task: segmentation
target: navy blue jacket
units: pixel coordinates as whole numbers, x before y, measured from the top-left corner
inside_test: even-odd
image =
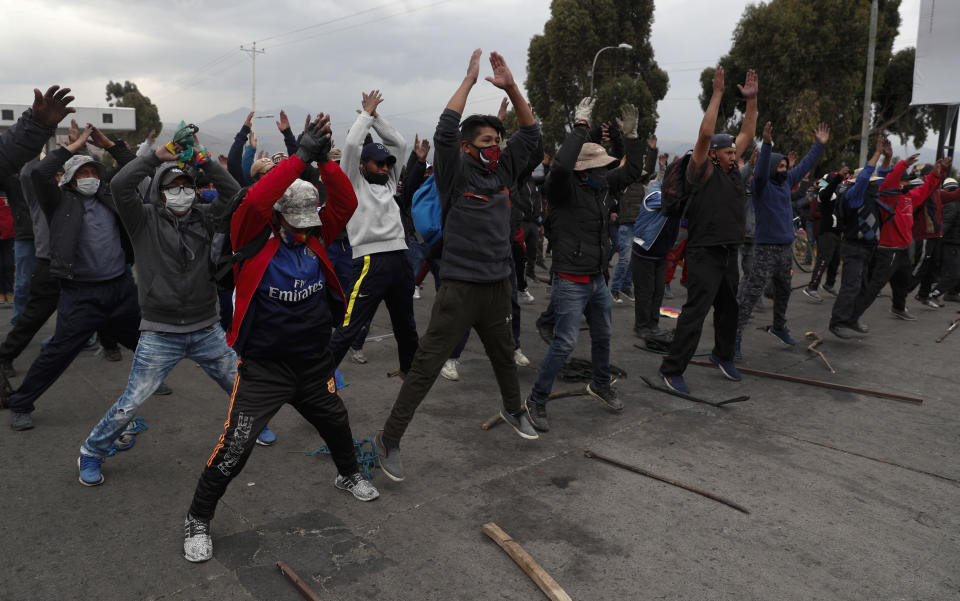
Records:
[[[772,153],[772,145],[765,143],[761,144],[760,154],[757,163],[751,188],[753,201],[757,219],[755,241],[759,244],[788,244],[793,242],[795,236],[793,225],[793,209],[791,199],[791,190],[816,164],[820,159],[826,147],[817,141],[808,153],[794,168],[787,171],[785,179],[778,183],[771,179],[776,173],[777,165],[784,156]]]

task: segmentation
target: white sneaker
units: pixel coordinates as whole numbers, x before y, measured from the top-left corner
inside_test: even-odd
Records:
[[[528,289],[523,290],[519,291],[518,296],[520,301],[530,304],[535,302],[535,297],[530,293]]]
[[[458,370],[459,359],[448,359],[441,370],[440,375],[444,378],[451,381],[458,381],[460,377]]]
[[[185,519],[184,526],[185,533],[184,538],[184,558],[191,562],[204,562],[209,560],[213,557],[212,543],[212,539],[210,535],[210,526],[209,521],[205,521],[188,514]]]
[[[417,300],[421,299],[421,294],[422,286],[415,286],[415,288],[413,294],[413,299]]]
[[[528,357],[526,357],[520,348],[516,348],[514,352],[514,360],[516,365],[520,367],[525,367],[530,365],[530,361]]]
[[[334,483],[336,488],[350,492],[357,499],[361,501],[372,501],[379,497],[379,492],[375,487],[358,472],[348,477],[338,475]]]
[[[362,349],[350,349],[351,356],[351,360],[359,364],[366,364],[368,361]]]

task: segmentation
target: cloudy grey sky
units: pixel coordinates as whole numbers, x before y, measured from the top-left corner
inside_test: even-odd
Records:
[[[541,32],[549,14],[549,0],[354,0],[350,2],[323,0],[216,1],[186,0],[94,0],[82,2],[4,0],[5,30],[2,43],[7,58],[0,80],[0,102],[29,102],[31,89],[55,82],[71,86],[82,106],[105,106],[104,87],[107,80],[132,80],[158,105],[163,122],[200,121],[250,105],[251,59],[238,48],[254,41],[267,52],[257,58],[257,106],[267,109],[291,104],[332,113],[335,131],[342,134],[353,120],[362,90],[381,88],[386,99],[380,113],[431,126],[462,77],[471,51],[478,47],[503,53],[518,80],[524,80],[528,39]],[[659,0],[651,35],[657,61],[670,74],[670,90],[659,106],[661,139],[682,139],[693,135],[700,119],[698,74],[729,49],[732,31],[747,1],[729,0],[721,6],[713,0]],[[920,0],[903,0],[901,31],[896,48],[915,44]],[[501,95],[483,80],[473,91],[469,110],[495,112]],[[479,22],[484,17],[496,17],[497,28]],[[481,78],[489,73],[489,63],[482,64]]]

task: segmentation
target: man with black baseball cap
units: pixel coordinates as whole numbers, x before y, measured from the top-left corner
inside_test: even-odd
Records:
[[[406,237],[399,206],[395,200],[400,171],[397,156],[405,156],[406,146],[403,136],[379,115],[377,108],[384,99],[378,89],[362,95],[362,109],[346,138],[340,162],[341,169],[349,177],[357,197],[358,206],[346,227],[353,257],[352,289],[348,293],[346,312],[330,341],[330,348],[336,364],[340,363],[351,344],[361,335],[382,301],[386,303],[397,345],[400,372],[405,374],[409,369],[418,344],[418,338],[413,310],[414,276],[407,255]],[[371,129],[383,140],[361,145]]]
[[[699,343],[705,318],[712,306],[714,310],[715,345],[710,358],[728,379],[738,381],[740,376],[734,365],[734,354],[738,312],[737,293],[739,276],[737,261],[745,233],[744,183],[736,162],[756,134],[758,79],[753,69],[747,72],[744,85],[738,87],[746,102],[746,109],[741,129],[737,137],[725,133],[715,134],[717,116],[724,89],[724,70],[718,65],[713,80],[713,93],[699,130],[699,135],[685,174],[686,181],[695,188],[684,209],[688,223],[687,259],[689,267],[687,300],[679,317],[669,355],[663,359],[659,372],[667,386],[679,392],[689,393],[683,374]]]

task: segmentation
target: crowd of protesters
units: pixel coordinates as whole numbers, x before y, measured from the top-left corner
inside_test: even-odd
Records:
[[[614,414],[625,408],[611,370],[612,306],[632,302],[634,333],[648,349],[664,354],[658,375],[676,393],[691,393],[682,376],[698,346],[711,307],[715,340],[709,358],[729,380],[741,380],[736,364],[747,353],[742,332],[767,294],[773,301],[773,324],[765,329],[782,345],[796,344],[787,325],[797,220],[808,224],[813,276],[801,291],[808,302],[824,303],[822,292],[835,297],[827,328],[840,338],[864,338],[871,330],[860,318],[889,282],[892,316],[916,321],[906,305],[909,294],[931,309],[960,299],[960,189],[949,175],[950,159],[916,166],[917,154],[894,164],[891,144],[881,135],[867,164],[814,176],[831,134],[822,123],[806,156],[775,153],[770,122],[746,160],[757,133],[759,77],[751,70],[738,88],[747,106],[737,135],[715,132],[725,84],[723,68],[715,70],[712,95],[691,152],[671,159],[658,151],[656,135],[640,138],[638,109],[624,104],[614,122],[594,122],[595,98],[583,98],[554,157],[545,153],[539,125],[503,57],[490,52],[490,83],[507,94],[498,115],[463,115],[469,94],[479,80],[481,50],[474,51],[461,84],[440,114],[432,144],[418,135],[411,147],[378,111],[385,98],[379,89],[362,93],[359,112],[340,149],[333,147],[329,115],[317,114],[297,137],[283,111],[277,124],[287,151],[259,158],[250,113],[227,156],[211,157],[193,127],[182,123],[167,144],[153,134],[136,150],[70,118],[70,89],[35,90],[34,104],[0,140],[0,303],[12,305],[11,329],[0,347],[2,382],[17,376],[13,363],[53,313],[57,327],[14,391],[5,385],[0,399],[14,431],[31,430],[37,401],[85,348],[101,346],[104,357],[120,360],[119,343],[134,352],[127,388],[82,441],[77,462],[80,484],[101,485],[104,460],[131,447],[143,425],[136,414],[151,395],[168,392],[163,380],[180,360],[193,359],[229,396],[227,421],[200,475],[185,521],[184,556],[195,563],[213,557],[210,527],[217,504],[256,446],[275,443],[268,421],[288,402],[314,426],[329,448],[337,473],[333,486],[368,502],[380,494],[358,469],[350,419],[338,392],[337,368],[345,356],[364,364],[363,341],[381,301],[389,312],[402,386],[374,441],[380,469],[393,481],[405,479],[400,441],[438,376],[458,380],[458,358],[474,329],[491,364],[500,396],[499,417],[526,441],[550,430],[547,413],[553,385],[576,345],[585,318],[592,354],[585,392]],[[535,301],[530,287],[545,256],[550,259],[549,304],[535,322],[548,347],[529,394],[520,391],[517,368],[531,363],[518,344],[522,304]],[[686,297],[674,329],[660,327],[663,301],[680,293],[669,287],[680,264]],[[436,290],[428,325],[418,333],[413,306],[430,271]],[[67,143],[43,153],[49,139],[69,121]],[[517,126],[509,136],[503,121],[511,105]],[[111,169],[87,150],[91,145],[113,161]]]

